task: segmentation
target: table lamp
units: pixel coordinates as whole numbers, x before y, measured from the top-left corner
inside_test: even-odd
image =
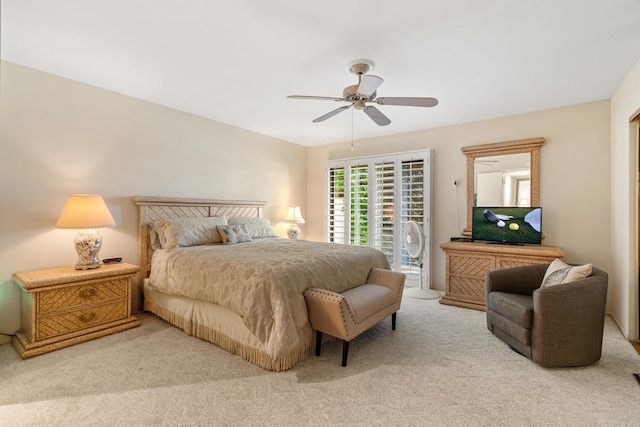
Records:
[[[76,270],[85,270],[99,268],[100,264],[98,256],[102,243],[102,238],[99,234],[97,229],[104,227],[114,226],[115,222],[110,212],[103,199],[100,195],[71,195],[68,199],[56,224],[56,228],[71,229],[79,229],[75,239],[75,246],[79,257],[77,265],[75,267]]]
[[[284,218],[282,222],[291,224],[290,228],[286,231],[289,239],[298,239],[300,234],[300,230],[297,226],[297,224],[305,223],[305,221],[301,214],[299,206],[293,205],[288,208],[286,217]]]

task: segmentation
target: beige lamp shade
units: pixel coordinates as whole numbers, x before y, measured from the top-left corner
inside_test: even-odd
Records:
[[[287,214],[283,220],[283,222],[293,224],[298,224],[305,223],[305,221],[301,214],[300,207],[295,205],[288,207],[288,209]]]
[[[100,195],[88,195],[71,195],[68,199],[56,224],[56,228],[73,229],[91,229],[114,226],[115,222],[110,212],[103,199]]]

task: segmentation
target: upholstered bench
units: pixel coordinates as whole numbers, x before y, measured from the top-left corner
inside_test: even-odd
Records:
[[[375,268],[370,271],[367,283],[341,293],[315,288],[305,290],[304,295],[312,328],[316,330],[316,355],[320,355],[321,350],[322,334],[324,333],[343,340],[342,366],[346,366],[349,346],[350,341],[388,316],[392,315],[392,329],[395,330],[396,322],[396,313],[400,307],[405,277],[402,273]]]

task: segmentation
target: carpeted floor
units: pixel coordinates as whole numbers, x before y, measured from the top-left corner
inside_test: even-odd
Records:
[[[640,371],[640,357],[607,318],[602,360],[591,367],[564,369],[544,369],[517,354],[487,331],[483,312],[442,305],[435,300],[422,300],[405,297],[398,318],[398,330],[391,331],[389,319],[350,343],[349,367],[340,367],[341,342],[335,341],[324,344],[322,357],[312,355],[288,371],[277,373],[263,370],[198,339],[193,338],[150,314],[140,314],[141,327],[23,361],[9,344],[0,346],[0,424],[10,426],[40,426],[253,425],[470,426],[640,426],[640,387],[631,373]]]

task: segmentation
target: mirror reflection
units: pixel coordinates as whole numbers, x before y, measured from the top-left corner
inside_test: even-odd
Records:
[[[527,207],[531,206],[531,162],[530,153],[518,153],[474,158],[474,191],[473,206],[510,206]]]

